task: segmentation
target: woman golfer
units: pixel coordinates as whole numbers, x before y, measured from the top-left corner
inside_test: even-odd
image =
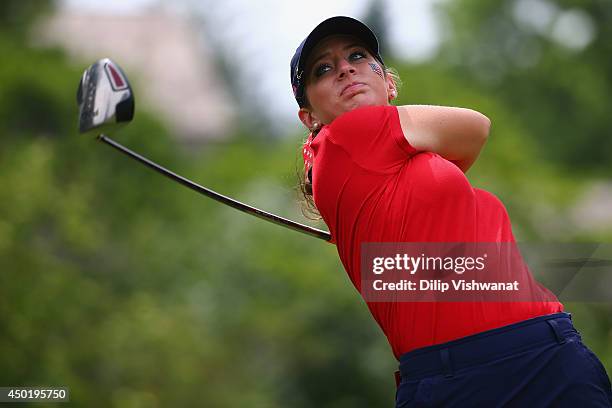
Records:
[[[444,243],[481,242],[514,243],[511,225],[503,204],[492,194],[472,187],[464,174],[475,161],[489,133],[490,121],[484,115],[469,109],[433,106],[394,106],[389,103],[397,97],[396,79],[385,67],[375,35],[362,23],[349,17],[334,17],[320,23],[300,45],[291,61],[291,83],[299,108],[299,119],[312,132],[304,147],[304,188],[329,228],[344,267],[356,288],[361,290],[361,249],[363,243],[398,243],[413,242]],[[387,337],[399,364],[396,407],[423,406],[612,407],[612,392],[609,379],[600,361],[582,342],[563,306],[544,288],[536,288],[540,296],[536,300],[516,302],[434,302],[366,301],[371,312]]]

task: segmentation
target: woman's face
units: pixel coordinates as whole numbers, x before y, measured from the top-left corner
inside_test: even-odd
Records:
[[[299,117],[308,128],[313,129],[313,123],[328,124],[341,114],[363,106],[387,105],[396,86],[390,76],[385,75],[383,67],[357,38],[345,35],[334,35],[326,38],[319,43],[311,53],[306,65],[305,73],[306,77],[306,95],[310,106],[300,109]]]

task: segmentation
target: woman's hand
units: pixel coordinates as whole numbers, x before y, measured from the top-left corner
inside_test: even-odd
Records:
[[[489,134],[491,121],[484,115],[471,109],[452,107],[420,105],[397,106],[402,130],[406,139],[416,150],[433,152],[454,163],[465,173],[476,160]]]

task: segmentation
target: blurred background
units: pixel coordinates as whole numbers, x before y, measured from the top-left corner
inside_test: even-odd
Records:
[[[230,406],[269,407],[380,407],[393,405],[395,361],[387,342],[344,273],[333,246],[267,223],[212,202],[77,134],[76,87],[83,70],[98,58],[111,57],[125,70],[135,89],[137,110],[134,122],[114,136],[121,142],[197,182],[268,211],[325,228],[301,215],[296,175],[300,168],[300,144],[305,136],[289,86],[289,61],[300,41],[323,19],[340,13],[363,19],[379,33],[386,62],[397,69],[403,81],[399,103],[467,106],[485,112],[494,122],[489,142],[469,175],[473,184],[497,194],[507,206],[518,242],[612,242],[612,98],[612,3],[608,0],[421,0],[417,1],[383,0],[284,2],[277,0],[187,0],[169,1],[3,0],[0,7],[0,386],[48,385],[69,387],[73,406],[101,407]],[[612,307],[609,303],[565,302],[585,340],[612,372]]]

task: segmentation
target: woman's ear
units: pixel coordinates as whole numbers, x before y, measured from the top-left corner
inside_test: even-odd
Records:
[[[388,100],[391,101],[397,98],[397,86],[393,77],[393,76],[387,73],[386,78]]]
[[[298,116],[301,122],[311,131],[315,130],[321,126],[321,121],[312,112],[305,108],[301,108],[298,112]]]

